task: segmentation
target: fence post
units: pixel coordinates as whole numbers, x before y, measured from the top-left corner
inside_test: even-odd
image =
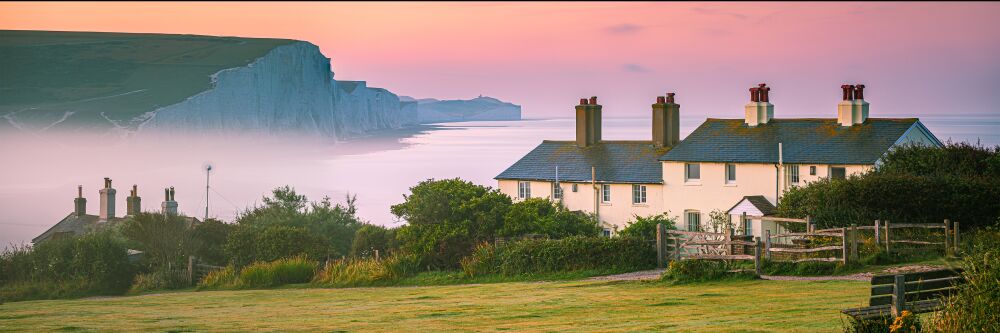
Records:
[[[380,261],[380,254],[378,249],[375,249],[374,251],[375,259],[376,261]]]
[[[665,252],[664,254],[663,233],[663,226],[661,222],[656,225],[656,240],[657,262],[657,268],[665,268],[664,260]]]
[[[959,233],[959,222],[957,221],[953,223],[954,239],[953,245],[954,247],[954,253],[957,254],[961,251],[959,246],[960,242]]]
[[[760,237],[755,236],[754,239],[755,247],[754,245],[755,253],[754,257],[755,273],[757,276],[761,275],[762,266],[761,257],[761,244]]]
[[[857,226],[852,223],[850,232],[851,236],[851,260],[859,260],[859,251],[858,247],[859,241]]]
[[[894,284],[892,297],[891,304],[891,310],[893,317],[899,317],[901,313],[905,308],[905,275],[894,275]]]
[[[813,228],[811,221],[811,218],[808,216],[807,215],[805,219],[806,221],[806,232],[808,233],[812,232]]]
[[[843,262],[846,266],[847,265],[849,261],[848,256],[849,258],[848,245],[849,245],[848,240],[849,235],[848,232],[848,228],[846,227],[842,227],[842,250]]]
[[[732,240],[732,230],[727,228],[728,230],[724,232],[724,239],[726,251],[726,253],[724,254],[728,255],[732,254],[732,250],[733,246],[731,242]]]
[[[890,248],[890,237],[889,233],[890,227],[890,222],[889,220],[885,220],[884,228],[885,240],[886,251],[887,255],[890,254],[891,249]]]
[[[766,259],[770,260],[771,258],[770,250],[771,248],[771,236],[770,238],[771,231],[766,229],[765,234],[766,238],[765,239],[765,248],[764,255]]]
[[[881,244],[881,240],[880,235],[881,237],[881,230],[880,232],[881,225],[880,220],[875,220],[874,228],[875,242],[876,246]]]
[[[948,219],[944,219],[944,238],[945,256],[952,256],[952,248],[950,243],[951,239],[951,224]]]
[[[193,272],[194,266],[194,259],[193,255],[188,257],[187,272],[188,276],[189,284],[194,284],[194,276]]]

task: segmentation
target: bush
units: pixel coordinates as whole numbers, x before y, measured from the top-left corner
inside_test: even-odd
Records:
[[[180,265],[184,263],[192,245],[190,229],[188,223],[183,217],[171,214],[149,213],[140,213],[125,220],[120,227],[121,234],[129,241],[132,248],[143,252],[142,259],[155,269],[164,269],[171,265]]]
[[[352,286],[363,286],[383,284],[389,284],[414,275],[420,270],[420,259],[414,255],[394,254],[382,260],[376,260],[372,258],[339,260],[328,263],[316,276],[313,282],[318,285],[343,287]]]
[[[121,294],[128,290],[133,280],[136,270],[135,266],[129,262],[126,244],[124,240],[106,231],[93,233],[79,237],[51,240],[41,243],[30,249],[24,248],[7,249],[0,256],[0,299],[11,300],[40,299],[74,297],[98,294]]]
[[[313,258],[325,258],[328,254],[328,245],[323,237],[315,234],[304,228],[284,226],[265,226],[259,227],[239,226],[229,236],[225,246],[225,250],[232,263],[239,267],[255,262],[268,262],[286,258],[304,255]]]
[[[357,230],[354,237],[349,256],[356,258],[365,258],[374,256],[374,251],[378,249],[380,256],[388,256],[391,252],[396,250],[399,246],[396,240],[396,229],[388,229],[382,226],[367,224]]]
[[[634,216],[634,221],[629,221],[626,227],[619,231],[618,236],[623,237],[632,237],[647,240],[656,240],[656,224],[663,224],[667,230],[676,230],[676,217],[668,217],[668,213],[654,215],[644,217],[640,216]]]
[[[209,219],[195,226],[192,231],[194,244],[191,251],[199,260],[212,265],[224,265],[228,263],[225,253],[225,245],[228,237],[235,225],[226,223],[215,219]]]
[[[654,268],[656,252],[649,243],[641,239],[620,237],[615,238],[575,236],[557,240],[522,240],[498,246],[484,243],[460,262],[465,275],[472,276],[496,274],[509,276],[525,274],[538,274],[590,270],[631,271]]]
[[[747,272],[743,271],[735,272],[731,270],[737,269],[722,261],[706,260],[676,260],[670,262],[667,269],[661,277],[661,280],[676,283],[682,283],[699,282],[729,279],[752,279],[756,277],[752,272]]]
[[[494,240],[503,224],[503,219],[511,205],[511,198],[491,188],[477,185],[457,178],[442,180],[426,180],[410,188],[411,194],[404,196],[405,202],[390,207],[393,214],[406,220],[408,224],[400,228],[397,234],[403,252],[419,255],[426,265],[438,268],[451,268],[458,267],[460,259],[471,253],[477,244]]]
[[[303,256],[284,258],[269,262],[256,262],[243,268],[237,272],[237,269],[232,266],[227,266],[226,268],[208,273],[199,284],[199,289],[240,289],[267,288],[299,283],[305,283],[312,280],[319,265],[316,261],[310,260]]]
[[[153,291],[179,289],[185,288],[191,286],[188,276],[187,270],[157,270],[152,272],[136,275],[135,279],[129,291],[131,293],[139,293]]]
[[[883,158],[884,163],[872,172],[859,176],[853,176],[845,180],[820,180],[803,187],[794,187],[784,194],[777,208],[779,216],[796,217],[811,216],[820,228],[848,226],[852,223],[859,224],[869,224],[876,219],[910,223],[940,223],[945,219],[961,222],[963,227],[974,228],[987,225],[1000,216],[1000,176],[1000,147],[987,148],[965,144],[949,144],[943,148],[908,146],[895,148]]]
[[[945,309],[935,317],[934,325],[937,330],[943,332],[1000,332],[1000,299],[1000,248],[996,247],[1000,239],[1000,231],[995,226],[977,232],[970,246],[965,249],[966,256],[964,263],[966,283],[959,286],[959,290],[957,294],[947,300]]]
[[[599,236],[602,230],[598,225],[593,217],[577,212],[570,211],[561,205],[553,202],[546,198],[530,198],[523,201],[514,203],[504,217],[503,225],[498,234],[504,237],[517,237],[531,234],[547,236],[551,238],[562,238],[570,236]]]

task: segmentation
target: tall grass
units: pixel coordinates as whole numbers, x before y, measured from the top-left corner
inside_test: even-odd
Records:
[[[310,260],[303,256],[284,258],[269,262],[256,262],[237,271],[233,266],[227,266],[226,268],[208,273],[199,284],[199,289],[247,289],[275,287],[289,284],[304,283],[311,281],[319,265],[316,261]]]
[[[970,245],[965,248],[964,271],[963,275],[967,282],[959,286],[959,293],[947,299],[946,308],[936,316],[934,322],[935,330],[943,332],[1000,332],[1000,247],[996,244],[1000,243],[1000,230],[994,227],[978,231]]]
[[[420,261],[418,256],[406,254],[394,254],[382,260],[376,260],[372,258],[362,259],[351,259],[339,260],[328,263],[316,276],[313,282],[318,285],[342,287],[357,286],[380,285],[389,284],[417,274],[420,268]]]

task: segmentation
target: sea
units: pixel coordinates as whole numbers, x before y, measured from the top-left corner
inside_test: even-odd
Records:
[[[338,142],[303,139],[252,139],[225,137],[203,138],[169,137],[113,143],[85,137],[0,136],[0,156],[5,156],[0,171],[0,247],[25,244],[72,212],[78,185],[83,185],[89,214],[97,214],[99,202],[98,191],[105,177],[112,178],[117,194],[116,212],[120,216],[125,212],[125,199],[133,184],[138,187],[144,210],[160,210],[164,188],[174,186],[181,213],[201,218],[206,216],[232,222],[241,212],[256,205],[275,188],[288,185],[315,202],[328,197],[332,203],[342,203],[347,195],[355,196],[359,216],[368,222],[391,227],[406,223],[390,213],[391,205],[402,202],[412,186],[426,179],[460,178],[478,184],[496,187],[494,177],[544,140],[572,140],[574,136],[574,119],[557,118],[513,121],[463,122],[433,124],[400,130],[379,132],[368,137]],[[1000,145],[1000,115],[950,115],[921,117],[921,122],[943,141],[979,143],[986,146]],[[603,138],[610,140],[648,140],[651,136],[649,118],[606,118],[603,123]],[[704,121],[705,117],[681,117],[681,137],[686,136]],[[210,174],[205,171],[210,164],[213,168]]]

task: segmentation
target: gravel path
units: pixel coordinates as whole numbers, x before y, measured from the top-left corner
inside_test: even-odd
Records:
[[[836,280],[857,281],[869,281],[877,273],[869,272],[836,276],[773,276],[763,275],[759,277],[765,280],[788,281],[832,281]],[[665,269],[655,269],[653,270],[641,271],[612,275],[593,277],[586,279],[592,281],[630,281],[653,280],[659,279]],[[923,265],[908,265],[885,269],[877,274],[887,274],[909,272],[918,272],[944,268],[943,266]]]

